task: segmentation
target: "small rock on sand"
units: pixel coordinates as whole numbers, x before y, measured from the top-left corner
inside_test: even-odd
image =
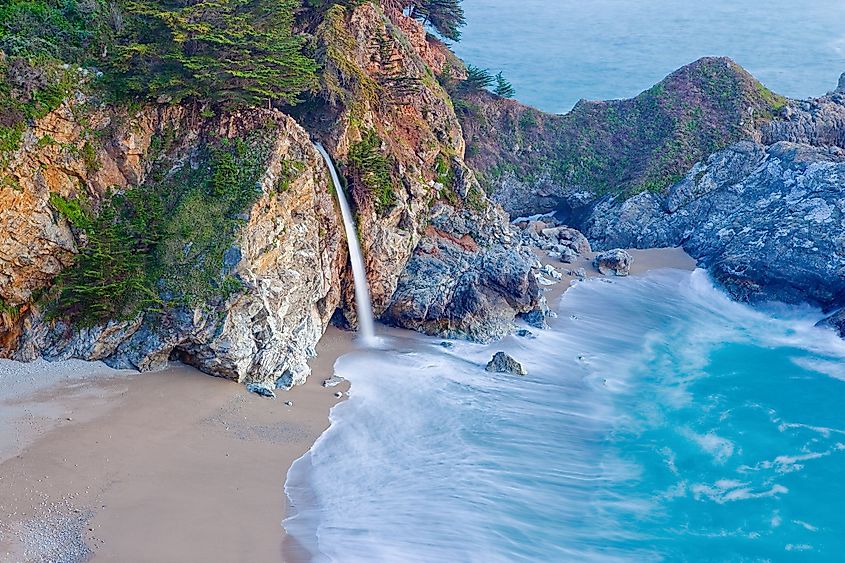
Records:
[[[527,375],[527,371],[520,363],[510,356],[501,351],[496,353],[486,367],[487,372],[504,373],[523,376]]]
[[[271,389],[265,386],[259,384],[251,383],[246,386],[247,391],[258,395],[263,397],[276,399],[275,392]]]

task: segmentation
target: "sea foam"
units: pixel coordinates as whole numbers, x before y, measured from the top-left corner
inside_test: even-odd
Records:
[[[815,556],[845,552],[839,516],[845,509],[845,487],[839,477],[845,414],[840,405],[845,383],[818,367],[845,361],[845,348],[826,330],[813,327],[821,313],[804,308],[755,309],[733,302],[714,287],[705,273],[668,270],[608,283],[590,281],[577,284],[564,295],[553,329],[484,346],[395,333],[386,349],[355,352],[338,360],[335,371],[352,382],[351,397],[331,411],[332,426],[290,470],[286,487],[292,506],[285,529],[319,561],[500,561],[533,560],[577,561],[776,558],[787,550],[811,549]],[[511,354],[529,370],[526,378],[487,373],[483,366],[498,349]]]

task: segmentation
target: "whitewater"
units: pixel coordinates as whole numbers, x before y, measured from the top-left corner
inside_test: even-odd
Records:
[[[835,558],[845,551],[840,515],[845,511],[845,485],[839,477],[845,451],[845,417],[840,398],[845,390],[845,343],[830,331],[814,327],[820,311],[777,305],[753,308],[729,300],[700,269],[693,272],[666,269],[636,277],[580,282],[563,294],[551,329],[489,345],[442,341],[398,331],[387,334],[389,350],[361,350],[339,359],[335,371],[352,382],[350,398],[333,409],[331,427],[289,472],[286,488],[292,507],[285,529],[319,561],[616,561]],[[497,349],[508,352],[529,368],[527,377],[490,374],[483,367]]]

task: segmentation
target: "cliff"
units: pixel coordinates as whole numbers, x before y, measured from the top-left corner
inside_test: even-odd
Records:
[[[389,4],[364,3],[350,7],[335,5],[305,13],[300,24],[321,69],[315,87],[300,104],[278,103],[275,109],[235,108],[159,95],[158,102],[116,102],[87,85],[96,72],[64,65],[82,78],[68,82],[48,106],[20,92],[31,71],[11,73],[19,59],[2,59],[10,87],[0,108],[11,108],[0,128],[7,137],[0,166],[0,355],[21,360],[79,358],[143,370],[157,370],[176,358],[213,375],[280,388],[303,382],[308,373],[306,361],[329,322],[356,324],[345,240],[327,170],[311,139],[325,143],[346,180],[354,207],[376,314],[387,322],[433,334],[485,341],[507,334],[515,317],[542,308],[529,254],[512,234],[507,215],[487,198],[464,159],[464,136],[449,96],[436,79],[449,55],[443,44],[427,35],[422,25]]]

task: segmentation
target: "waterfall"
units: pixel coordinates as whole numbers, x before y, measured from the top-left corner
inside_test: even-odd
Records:
[[[374,341],[374,323],[370,295],[367,283],[366,272],[352,214],[333,162],[325,149],[320,143],[314,143],[315,147],[322,156],[328,166],[341,209],[351,261],[355,288],[356,309],[361,340],[367,345],[371,345]]]

